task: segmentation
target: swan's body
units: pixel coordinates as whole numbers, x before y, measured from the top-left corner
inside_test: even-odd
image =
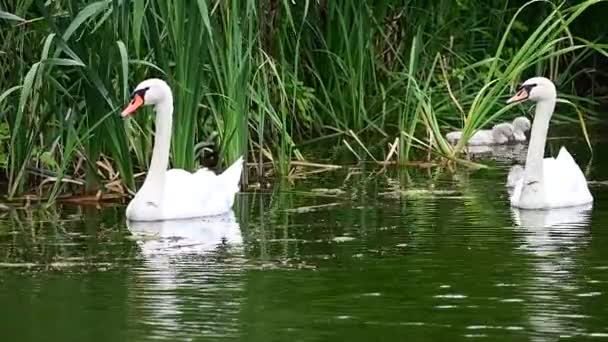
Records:
[[[168,170],[172,123],[173,99],[169,86],[163,81],[159,79],[149,79],[139,84],[133,93],[131,104],[122,112],[123,118],[129,115],[142,105],[153,105],[156,113],[156,133],[152,157],[148,173],[142,186],[128,205],[126,212],[127,219],[137,221],[147,221],[181,219],[217,215],[230,211],[234,200],[235,193],[239,191],[239,182],[241,175],[243,161],[241,157],[219,176],[204,168],[193,173],[180,169],[174,169]]]
[[[193,218],[223,214],[232,208],[234,196],[239,190],[238,184],[240,179],[242,168],[242,159],[239,159],[226,171],[218,175],[206,169],[201,169],[192,174],[182,169],[169,169],[164,176],[164,182],[145,183],[128,205],[126,211],[126,217],[131,220],[140,221],[148,221]]]
[[[523,171],[511,171],[509,176],[513,179],[509,180],[514,187],[510,200],[513,207],[525,209],[544,209],[577,206],[591,203],[593,199],[589,191],[584,175],[572,157],[564,147],[561,148],[557,158],[543,158],[549,123],[554,110],[556,99],[556,92],[555,87],[551,81],[542,77],[535,77],[526,81],[519,90],[517,94],[510,99],[507,103],[523,101],[529,99],[537,103],[536,109],[526,161]]]
[[[478,130],[471,136],[467,142],[467,146],[475,146],[496,145],[508,143],[513,133],[513,126],[507,122],[495,125],[491,130]],[[446,138],[450,144],[455,145],[462,137],[462,131],[454,131],[446,134]]]

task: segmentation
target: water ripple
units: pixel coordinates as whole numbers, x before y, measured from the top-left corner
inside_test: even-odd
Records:
[[[242,340],[253,341],[292,340],[302,341],[335,340],[367,341],[385,337],[416,340],[484,338],[490,340],[554,340],[566,335],[574,339],[606,337],[608,275],[604,251],[608,236],[602,209],[547,212],[524,212],[511,209],[503,186],[505,170],[474,173],[458,173],[399,182],[400,175],[384,174],[321,179],[314,187],[324,191],[302,197],[298,191],[240,195],[233,214],[208,220],[135,224],[123,222],[125,208],[96,210],[92,216],[71,214],[70,219],[44,217],[42,222],[25,219],[0,221],[0,270],[0,296],[5,312],[6,340],[23,340],[24,331],[32,334],[31,340],[68,339],[67,332],[78,335],[79,340]],[[600,195],[594,206],[600,209],[605,201]],[[337,182],[336,191],[324,182]]]

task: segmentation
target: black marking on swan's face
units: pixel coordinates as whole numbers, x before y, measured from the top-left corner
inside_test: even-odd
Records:
[[[517,102],[520,102],[525,100],[529,98],[532,91],[537,85],[536,83],[532,83],[530,84],[523,84],[521,85],[517,88],[516,92],[519,96]]]
[[[529,99],[532,91],[538,84],[536,83],[525,83],[521,85],[516,89],[516,94],[513,96],[508,100],[507,99],[507,104],[512,103],[516,103],[525,101]]]
[[[134,114],[140,107],[146,104],[145,96],[147,91],[148,91],[149,87],[143,87],[136,90],[131,93],[129,105],[123,110],[121,114],[123,118],[127,117]]]
[[[523,84],[519,86],[516,90],[516,92],[518,92],[522,90],[525,90],[529,95],[532,90],[532,89],[538,85],[537,83],[532,83],[530,84]]]
[[[131,94],[129,99],[133,99],[138,95],[143,99],[145,99],[145,96],[146,92],[151,88],[149,87],[145,87],[143,88],[134,90]]]

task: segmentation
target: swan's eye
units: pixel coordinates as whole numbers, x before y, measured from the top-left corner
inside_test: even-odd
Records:
[[[532,88],[536,86],[536,84],[526,84],[519,86],[516,90],[516,94],[513,96],[508,100],[507,99],[507,104],[511,103],[520,102],[527,100],[529,98]]]

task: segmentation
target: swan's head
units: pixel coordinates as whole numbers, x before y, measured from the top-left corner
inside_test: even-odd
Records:
[[[529,131],[531,128],[531,124],[530,120],[526,117],[525,116],[522,116],[515,118],[512,123],[514,130],[514,131],[525,132]]]
[[[531,100],[535,102],[539,102],[539,101],[555,99],[556,95],[556,90],[555,86],[552,81],[544,77],[534,77],[525,81],[522,85],[517,88],[516,94],[507,101],[507,104],[517,102],[522,102],[527,100]]]
[[[172,94],[170,88],[166,82],[160,79],[152,78],[143,81],[137,85],[137,86],[131,94],[131,100],[129,104],[122,112],[122,117],[126,117],[133,114],[140,107],[148,105],[156,105],[165,102],[170,99],[172,100]]]

